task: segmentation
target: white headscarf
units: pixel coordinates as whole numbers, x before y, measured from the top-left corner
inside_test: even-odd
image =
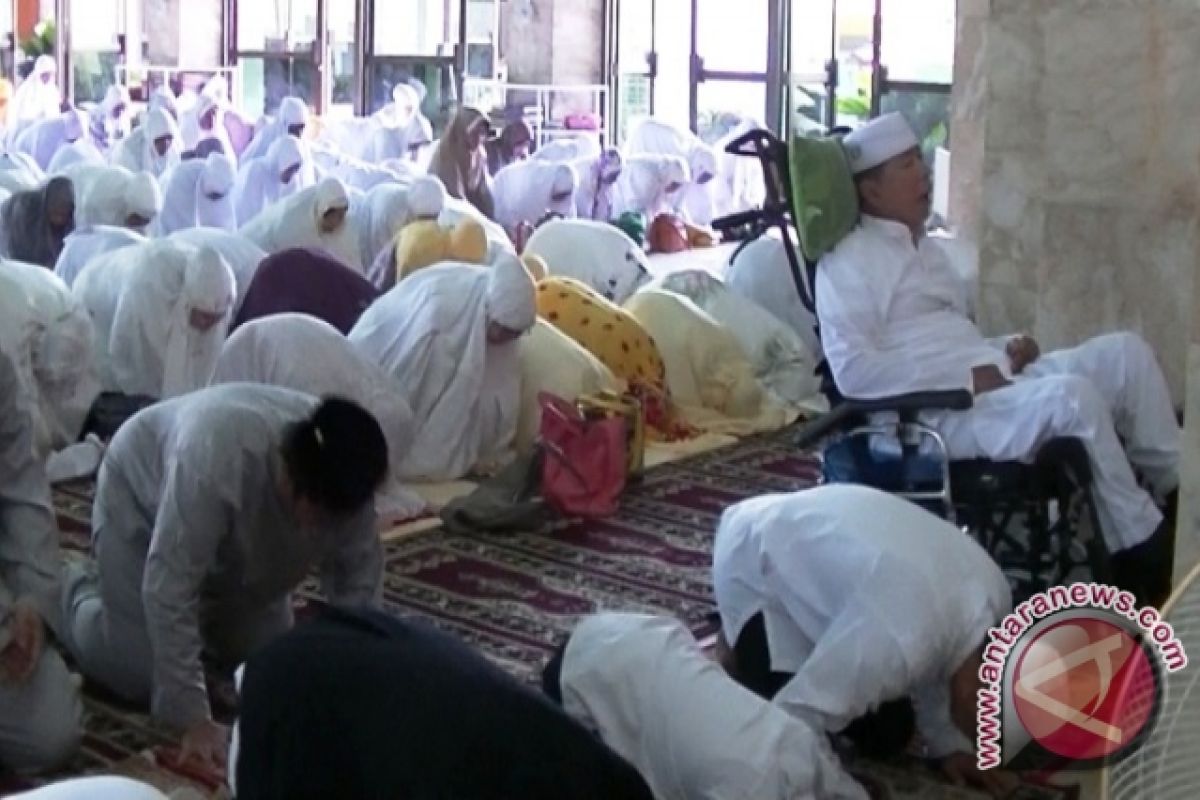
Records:
[[[232,161],[222,153],[211,153],[204,161],[194,159],[181,163],[164,177],[163,209],[156,223],[156,235],[163,236],[182,230],[199,226],[236,230],[233,189],[236,178],[236,171]]]
[[[243,164],[252,160],[266,156],[276,140],[289,135],[289,128],[299,125],[305,125],[308,120],[308,108],[302,100],[292,95],[282,99],[276,117],[260,129],[242,154],[240,159]]]
[[[516,255],[504,254],[491,267],[487,290],[486,306],[488,319],[514,332],[523,333],[533,326],[537,316],[536,299],[536,289],[533,279]]]
[[[104,156],[88,137],[83,137],[68,145],[58,147],[50,161],[46,172],[49,176],[66,174],[69,168],[75,165],[105,165],[106,161]]]
[[[168,111],[160,108],[156,108],[149,111],[141,125],[113,149],[111,159],[112,163],[122,166],[135,172],[143,171],[159,178],[180,162],[182,147],[181,137],[177,125]],[[171,136],[171,142],[166,153],[160,155],[155,145],[156,140],[165,136]]]
[[[726,284],[731,291],[765,308],[797,334],[819,363],[823,355],[820,343],[815,331],[817,319],[804,306],[793,277],[783,242],[776,237],[764,236],[742,248],[731,261],[725,275]],[[802,255],[798,254],[800,270],[805,269]]]
[[[333,233],[326,234],[320,231],[319,224],[324,214],[333,209],[342,208],[349,211],[349,197],[345,186],[336,179],[326,178],[315,186],[306,188],[271,205],[240,229],[241,233],[269,253],[277,253],[286,249],[307,247],[323,249],[355,271],[361,273],[362,267],[356,235],[347,220]]]
[[[48,178],[44,170],[27,154],[15,151],[0,153],[0,188],[10,193],[25,191],[38,188]]]
[[[713,149],[698,141],[693,147],[689,159],[689,168],[691,180],[682,190],[679,207],[685,219],[694,224],[705,226],[710,225],[715,217],[717,205],[716,190],[719,185],[718,176],[719,167],[716,154]]]
[[[79,274],[93,258],[116,249],[146,242],[146,237],[127,228],[101,225],[74,231],[65,240],[63,249],[54,267],[54,272],[68,287],[72,287]]]
[[[80,139],[85,131],[86,119],[84,113],[73,108],[61,114],[29,124],[17,137],[13,149],[31,156],[43,170],[49,168],[51,161],[58,149]]]
[[[162,196],[157,181],[147,173],[134,173],[122,167],[104,165],[76,164],[64,170],[63,174],[71,180],[74,186],[76,203],[75,220],[77,229],[93,225],[109,225],[128,228],[127,219],[134,214],[152,222],[162,208]],[[145,231],[136,227],[139,233]]]
[[[527,243],[526,252],[540,256],[547,264],[550,274],[579,280],[619,305],[624,303],[641,285],[649,280],[648,260],[643,250],[622,231],[609,224],[588,220],[553,220],[539,227]]]
[[[402,227],[410,221],[412,214],[410,203],[411,188],[397,184],[382,184],[368,192],[365,199],[366,214],[359,220],[360,226],[358,232],[362,261],[364,265],[372,264],[380,253],[391,244]],[[439,203],[438,213],[441,207]]]
[[[91,112],[91,131],[97,145],[106,151],[129,134],[131,119],[131,98],[127,87],[113,84],[108,87],[102,100]]]
[[[627,212],[636,212],[645,214],[649,221],[660,214],[674,211],[677,207],[682,189],[689,182],[690,176],[687,164],[682,157],[662,155],[637,155],[628,158],[616,184],[613,214],[618,215]]]
[[[583,159],[593,159],[600,156],[602,149],[597,138],[593,135],[583,134],[569,138],[557,138],[540,146],[533,154],[532,158],[558,163],[576,162]]]
[[[235,277],[218,253],[210,248],[194,248],[167,241],[155,241],[99,256],[90,262],[76,280],[73,291],[88,310],[96,325],[97,343],[95,354],[106,389],[167,399],[208,385],[224,340],[236,292]],[[221,321],[205,332],[192,327],[190,317],[193,311],[224,315]]]
[[[576,211],[579,218],[608,222],[611,218],[616,184],[623,169],[623,160],[619,151],[614,148],[609,148],[596,157],[582,159],[573,164],[579,177],[579,187],[576,193]]]
[[[36,410],[34,447],[39,455],[45,456],[53,449],[67,446],[78,438],[87,414],[101,388],[93,364],[93,326],[87,311],[60,279],[43,267],[10,260],[0,260],[0,348],[12,358],[21,379],[21,389],[32,402],[27,406]]]
[[[198,247],[208,247],[218,252],[233,272],[237,286],[237,298],[235,302],[235,313],[240,306],[261,263],[267,257],[267,253],[245,237],[236,232],[210,227],[193,227],[177,231],[169,236],[170,240]]]
[[[157,180],[149,172],[138,172],[127,181],[123,195],[127,217],[135,215],[148,221],[145,225],[135,227],[126,225],[141,233],[145,233],[161,211],[162,205],[162,194]]]
[[[207,91],[198,97],[192,107],[183,112],[179,124],[185,150],[194,150],[203,140],[212,138],[218,140],[224,153],[236,162],[237,158],[223,120],[223,106],[220,100],[210,95]],[[211,128],[201,128],[201,119],[212,109],[216,110]]]
[[[336,394],[354,401],[370,412],[380,424],[387,442],[391,466],[391,481],[379,492],[394,504],[397,498],[406,497],[407,517],[423,509],[425,504],[419,497],[400,486],[397,476],[401,465],[410,448],[414,434],[413,413],[395,380],[378,365],[363,357],[341,332],[324,321],[306,314],[273,315],[248,322],[238,328],[225,343],[213,377],[213,383],[252,382],[294,389],[317,397]]]
[[[36,59],[32,72],[18,87],[12,98],[8,112],[9,142],[15,141],[15,137],[27,124],[58,116],[61,112],[62,98],[54,78],[57,72],[56,60],[50,55],[41,55]],[[49,80],[44,80],[44,76],[49,76]]]
[[[179,115],[177,104],[177,99],[173,91],[168,86],[159,86],[152,91],[149,101],[147,111],[150,112],[159,109],[166,111],[178,123]]]
[[[243,160],[234,191],[236,217],[239,225],[246,225],[271,204],[309,185],[307,178],[310,172],[306,168],[310,160],[308,145],[296,138],[286,135],[274,140],[263,159]],[[285,184],[280,177],[292,167],[299,167]]]
[[[519,419],[520,383],[519,352],[516,341],[491,346],[486,338],[490,313],[516,324],[524,314],[518,306],[534,303],[532,281],[526,276],[524,285],[508,276],[493,278],[488,268],[448,262],[421,270],[406,278],[367,309],[348,337],[362,355],[378,364],[402,387],[414,415],[416,436],[399,469],[400,478],[412,480],[455,480],[482,464],[495,464],[510,452]],[[530,293],[526,302],[512,297],[512,291]]]
[[[496,174],[492,189],[495,205],[495,220],[511,232],[523,221],[536,226],[549,211],[568,217],[575,217],[575,193],[578,186],[578,177],[570,164],[528,159],[514,162],[504,167]]]

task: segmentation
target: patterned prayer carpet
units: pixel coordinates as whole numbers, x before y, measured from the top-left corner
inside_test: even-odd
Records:
[[[627,610],[672,614],[686,621],[698,635],[712,634],[711,554],[713,535],[722,511],[731,504],[761,493],[804,489],[819,481],[819,462],[792,447],[790,432],[749,439],[717,451],[653,469],[626,493],[619,514],[603,521],[562,521],[549,534],[475,537],[449,535],[438,529],[386,541],[385,601],[394,613],[420,615],[466,640],[520,679],[534,681],[553,648],[562,641],[580,615],[602,610]],[[189,785],[207,796],[220,796],[219,776],[183,774],[161,762],[169,741],[141,714],[119,706],[89,686],[85,688],[86,730],[82,754],[66,773],[115,772],[141,778],[166,790]],[[88,548],[93,484],[59,486],[54,495],[65,548],[81,552]],[[855,770],[867,781],[889,787],[889,797],[967,797],[910,769],[893,774],[867,766]],[[317,595],[312,580],[299,593],[298,604]],[[1061,793],[1037,791],[1023,798],[1062,797]],[[0,778],[0,794],[20,786]]]

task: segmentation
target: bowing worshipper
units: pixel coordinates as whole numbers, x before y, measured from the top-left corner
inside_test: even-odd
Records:
[[[236,163],[237,156],[224,123],[224,111],[221,102],[215,97],[203,93],[197,97],[192,107],[182,112],[179,123],[185,151],[198,151],[205,142],[215,151],[221,152]]]
[[[7,354],[0,353],[0,566],[0,767],[21,772],[43,771],[61,766],[75,754],[81,737],[82,709],[78,693],[64,662],[48,639],[59,632],[61,622],[58,534],[43,459],[35,455],[31,418],[25,405],[17,367]]]
[[[183,230],[202,227],[233,231],[237,229],[235,202],[235,185],[238,173],[233,162],[223,153],[215,152],[202,159],[194,159],[179,163],[163,176],[163,197],[162,210],[155,221],[155,235],[161,237]]]
[[[687,163],[689,178],[681,189],[675,210],[682,214],[690,223],[703,226],[709,225],[715,216],[712,186],[718,172],[718,158],[716,152],[690,131],[649,116],[635,125],[625,143],[625,154],[629,157],[643,155],[680,157]]]
[[[856,742],[869,742],[878,756],[904,751],[911,739],[912,709],[929,756],[941,760],[947,773],[992,787],[1005,781],[995,771],[977,772],[973,752],[981,656],[987,633],[1011,608],[1011,594],[1004,576],[982,547],[956,527],[903,498],[858,485],[837,484],[789,494],[766,495],[736,504],[724,512],[715,538],[713,582],[721,623],[720,655],[735,679],[820,731],[845,732]]]
[[[14,150],[27,154],[44,170],[48,170],[55,155],[60,148],[67,146],[81,139],[86,131],[86,117],[82,111],[72,108],[60,114],[28,124],[17,137],[13,145]]]
[[[50,161],[46,173],[50,175],[66,175],[73,165],[81,164],[104,165],[108,163],[103,153],[86,136],[73,142],[59,146]]]
[[[761,306],[737,294],[710,273],[700,270],[684,270],[660,277],[647,286],[686,296],[737,338],[744,353],[750,358],[756,377],[765,388],[790,405],[824,412],[829,407],[821,392],[821,381],[816,371],[816,358],[797,333]]]
[[[265,157],[274,142],[286,136],[291,136],[298,140],[302,139],[309,116],[308,108],[302,99],[294,96],[287,96],[282,99],[275,117],[270,120],[255,133],[253,138],[241,155],[239,160],[243,165],[257,158]]]
[[[146,172],[134,173],[122,167],[109,165],[75,164],[64,172],[73,185],[75,201],[75,223],[78,228],[99,225],[125,227],[140,233],[146,233],[149,226],[161,211],[162,193],[157,180]]]
[[[169,241],[153,241],[104,254],[90,261],[74,282],[73,291],[90,313],[95,329],[95,361],[104,390],[163,399],[191,392],[208,384],[223,344],[236,297],[236,283],[228,265],[214,249],[192,247]]]
[[[649,439],[673,441],[691,437],[695,432],[680,415],[671,397],[665,364],[655,341],[635,317],[579,281],[553,275],[537,283],[537,313],[587,350],[628,385],[628,391],[640,400]]]
[[[161,109],[167,112],[178,126],[179,118],[178,99],[170,87],[166,85],[160,85],[151,92],[146,111],[147,115],[156,109]],[[182,139],[179,144],[182,148]]]
[[[397,235],[412,217],[409,200],[411,189],[409,185],[387,183],[375,187],[368,191],[362,202],[362,213],[358,215],[355,226],[358,235],[360,256],[364,265],[371,265],[374,271],[376,262],[392,245]],[[373,271],[368,271],[368,278],[373,280]]]
[[[714,144],[713,148],[717,154],[717,185],[714,189],[717,215],[721,216],[762,207],[766,199],[766,186],[761,163],[755,159],[734,155],[727,152],[727,146],[745,134],[765,127],[753,119],[747,118],[741,120],[724,136]]]
[[[5,152],[0,152],[0,188],[9,193],[13,193],[36,188],[46,181],[46,174],[28,154],[13,150]]]
[[[163,182],[165,174],[180,163],[182,150],[181,138],[175,120],[165,109],[157,108],[149,111],[141,125],[126,137],[117,143],[110,156],[110,162],[134,172],[146,172]]]
[[[7,134],[9,144],[13,143],[25,127],[39,121],[56,117],[61,113],[63,101],[56,82],[57,66],[54,57],[46,54],[37,57],[30,75],[19,84],[10,105]]]
[[[402,81],[394,86],[392,92],[392,100],[375,113],[372,118],[383,127],[393,127],[402,128],[417,118],[426,121],[421,109],[423,94],[410,84]]]
[[[0,205],[0,222],[3,226],[3,256],[53,269],[63,248],[65,239],[75,227],[77,216],[76,195],[70,179],[55,176],[40,188],[13,194]]]
[[[869,794],[845,772],[822,730],[816,730],[736,683],[701,648],[690,631],[675,618],[627,613],[601,613],[583,617],[543,673],[543,691],[573,717],[639,770],[659,800],[792,800],[799,798],[866,800]]]
[[[100,393],[100,385],[93,360],[94,332],[88,312],[58,277],[39,266],[6,259],[0,261],[0,350],[12,358],[18,370],[25,406],[33,421],[33,445],[42,458],[79,440],[90,409]]]
[[[235,317],[240,309],[260,266],[267,257],[267,253],[245,237],[234,231],[211,227],[194,227],[177,230],[167,238],[172,241],[196,247],[209,247],[219,253],[233,273],[237,287],[237,293],[233,309]]]
[[[615,148],[607,148],[600,155],[575,161],[573,165],[579,178],[579,186],[576,192],[576,214],[578,218],[606,222],[614,217],[613,210],[615,187],[623,169],[623,161],[619,150]]]
[[[102,153],[108,153],[121,140],[129,135],[131,124],[131,99],[127,88],[119,85],[110,85],[101,101],[91,110],[89,130],[93,142]]]
[[[679,206],[682,190],[691,180],[687,162],[678,156],[641,154],[627,157],[615,187],[612,214],[616,216],[627,213],[641,214],[650,221],[661,214],[674,212]]]
[[[490,125],[486,117],[477,109],[464,106],[457,111],[433,152],[427,173],[441,179],[449,196],[468,202],[489,219],[494,219],[494,205],[487,169],[487,157],[484,144],[490,134]]]
[[[550,216],[571,217],[575,216],[575,193],[578,187],[578,177],[571,165],[563,163],[549,163],[528,159],[510,164],[496,174],[493,186],[493,195],[495,203],[495,221],[506,229],[511,236],[523,223],[536,226]]]
[[[239,170],[234,192],[236,216],[239,225],[245,225],[270,205],[310,185],[310,151],[305,143],[294,137],[287,135],[275,139],[264,156],[255,160],[243,161]]]
[[[397,619],[380,612],[320,608],[315,619],[300,624],[250,657],[242,674],[240,712],[230,766],[231,786],[238,799],[349,797],[468,798],[478,800],[652,800],[653,796],[637,771],[548,700],[457,639],[420,620]]]
[[[489,173],[494,177],[505,167],[529,158],[533,150],[533,130],[523,118],[505,124],[499,135],[486,141],[485,145]]]
[[[624,309],[636,319],[651,337],[663,359],[668,390],[679,415],[691,426],[705,432],[739,436],[780,429],[796,419],[799,413],[765,389],[756,377],[754,366],[733,333],[682,295],[654,289],[642,289],[625,303]]]
[[[433,134],[431,122],[423,114],[415,113],[404,125],[394,127],[385,125],[378,127],[373,133],[367,153],[367,160],[394,168],[401,166],[414,171],[423,151],[433,143]]]
[[[417,434],[397,473],[401,479],[433,481],[457,480],[469,474],[493,472],[510,458],[520,411],[519,337],[532,327],[536,318],[533,281],[516,256],[504,256],[489,268],[450,262],[424,269],[402,281],[368,308],[348,336],[362,355],[379,365],[403,387],[414,415]]]
[[[315,185],[288,196],[266,208],[248,223],[241,226],[239,232],[270,254],[287,249],[307,247],[324,249],[350,269],[361,275],[363,269],[359,255],[355,233],[347,223],[349,197],[345,186],[335,178],[325,178]]]
[[[78,275],[93,258],[108,252],[132,245],[142,244],[148,241],[146,237],[127,228],[101,225],[74,231],[65,239],[63,248],[54,266],[54,272],[68,288],[72,287]]]
[[[136,414],[119,429],[105,454],[97,484],[92,536],[94,568],[78,563],[69,566],[64,580],[65,642],[84,674],[130,702],[148,703],[153,718],[182,735],[182,758],[210,766],[224,760],[225,730],[211,719],[202,654],[229,671],[292,624],[291,594],[315,566],[320,568],[324,594],[333,602],[370,606],[381,601],[382,555],[371,501],[387,472],[387,444],[375,419],[361,407],[337,396],[322,399],[279,387],[234,384],[206,388],[150,407]]]
[[[381,518],[409,519],[425,511],[426,502],[400,483],[399,468],[410,447],[414,433],[413,412],[404,398],[402,387],[378,365],[365,359],[340,331],[320,319],[301,313],[286,313],[257,319],[239,327],[225,343],[212,380],[213,384],[256,383],[287,388],[317,396],[336,393],[358,404],[371,413],[379,424],[388,443],[390,475],[377,496],[376,509]]]
[[[649,263],[644,251],[623,232],[609,224],[587,220],[551,220],[538,228],[527,243],[525,252],[542,257],[553,276],[574,278],[618,305],[623,304],[643,284],[649,281]]]
[[[810,350],[819,356],[823,353],[823,346],[816,333],[817,319],[804,305],[795,282],[784,244],[780,238],[763,236],[741,248],[731,260],[725,272],[725,281],[731,291],[767,310],[800,336]]]
[[[931,185],[916,136],[901,115],[891,113],[846,136],[845,143],[862,210],[858,226],[818,265],[816,289],[825,354],[840,391],[849,397],[876,398],[923,391],[964,389],[976,395],[971,410],[933,415],[926,420],[944,437],[950,459],[1031,460],[1046,441],[1058,437],[1077,438],[1088,451],[1101,532],[1110,554],[1116,586],[1133,592],[1141,603],[1163,603],[1170,591],[1181,435],[1165,378],[1151,348],[1138,335],[1125,332],[1094,337],[1078,347],[1042,354],[1034,338],[1024,334],[987,341],[969,316],[965,289],[942,246],[925,235],[925,222],[930,212]],[[1134,466],[1148,488],[1141,488]]]
[[[321,319],[344,334],[348,334],[368,307],[379,297],[379,291],[368,281],[323,250],[310,248],[284,249],[264,258],[255,272],[235,317],[231,330],[253,320],[275,314],[302,313]]]

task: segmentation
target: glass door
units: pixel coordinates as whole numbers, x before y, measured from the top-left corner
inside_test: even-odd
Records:
[[[361,93],[358,78],[360,74],[358,58],[359,3],[355,0],[321,0],[326,6],[324,14],[326,34],[322,75],[322,105],[325,115],[332,118],[351,118],[360,104],[359,100]]]
[[[614,131],[618,142],[623,141],[632,120],[655,113],[655,93],[658,70],[658,54],[656,50],[656,9],[659,0],[616,0],[614,28],[616,32],[615,63],[612,73],[615,82],[613,110],[615,122]]]
[[[465,0],[372,0],[367,35],[369,47],[366,54],[367,93],[364,111],[372,114],[391,102],[394,87],[402,82],[411,84],[422,97],[422,110],[435,126],[435,137],[444,127],[458,100],[465,53]]]
[[[244,0],[232,4],[235,48],[231,58],[242,70],[242,96],[239,101],[241,109],[252,118],[265,114],[274,114],[283,98],[289,95],[299,97],[319,112],[324,112],[320,68],[322,42],[318,32],[324,27],[323,4],[317,0]]]
[[[773,44],[772,30],[776,21],[772,0],[692,0],[691,111],[691,128],[703,139],[710,142],[717,140],[740,121],[747,118],[774,128],[774,113],[769,113],[769,86],[778,84],[770,80]]]
[[[904,115],[921,140],[926,158],[931,161],[937,148],[947,146],[949,139],[950,101],[953,72],[956,14],[955,0],[925,0],[916,7],[902,0],[883,0],[881,31],[881,64],[879,82],[880,110],[885,113],[897,110]]]
[[[820,133],[835,124],[835,100],[837,81],[837,63],[834,57],[835,35],[836,0],[793,0],[790,11],[787,124],[790,131],[795,134]]]

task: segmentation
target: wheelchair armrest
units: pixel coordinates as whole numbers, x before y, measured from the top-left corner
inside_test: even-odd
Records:
[[[862,417],[874,413],[890,411],[898,413],[903,418],[911,418],[921,411],[966,410],[973,406],[973,396],[968,390],[950,390],[952,391],[919,392],[885,398],[865,400],[845,397],[833,407],[830,412],[814,419],[803,425],[797,435],[796,445],[801,448],[807,448],[835,431],[860,424]]]
[[[884,398],[870,399],[844,398],[842,405],[848,406],[852,413],[865,414],[888,411],[896,412],[901,414],[925,411],[958,411],[970,409],[973,405],[973,395],[968,390],[950,390],[946,391],[917,392]]]

